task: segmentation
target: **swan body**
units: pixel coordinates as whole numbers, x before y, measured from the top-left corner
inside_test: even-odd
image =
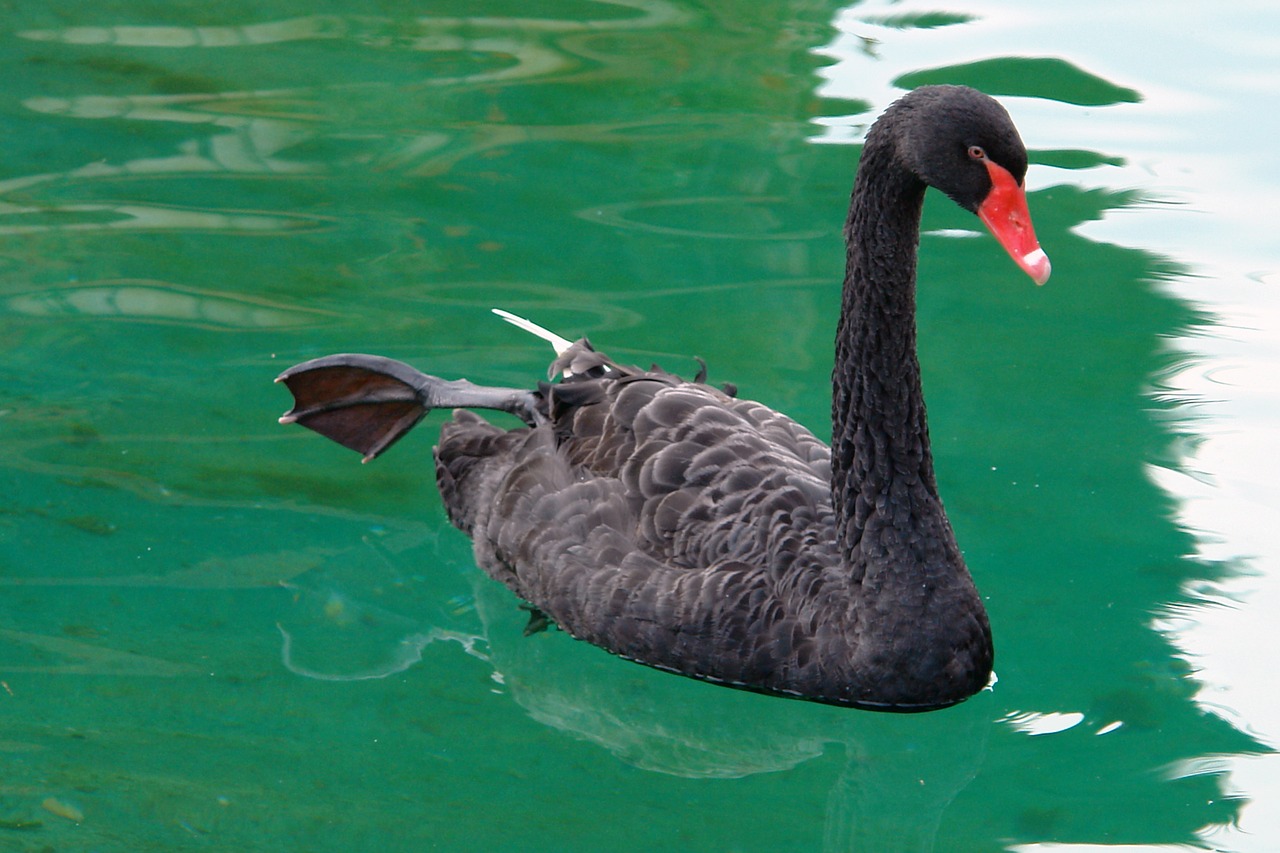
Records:
[[[558,353],[551,370],[561,381],[531,389],[491,388],[428,376],[405,364],[374,356],[345,354],[307,361],[282,373],[296,406],[280,420],[299,423],[373,459],[433,409],[456,408],[435,449],[436,480],[450,520],[473,540],[477,565],[572,635],[628,659],[697,679],[778,695],[875,710],[922,711],[956,704],[989,684],[994,652],[987,615],[941,505],[934,476],[915,346],[915,261],[924,188],[933,184],[980,217],[1023,269],[1040,284],[1050,270],[1031,228],[1023,187],[1026,153],[1006,112],[987,96],[962,87],[928,87],[907,95],[886,111],[867,136],[846,226],[847,269],[836,339],[831,446],[785,415],[702,381],[615,363],[583,339],[573,342],[502,311],[507,319],[549,341]],[[469,410],[477,408],[512,412],[526,423],[517,429],[498,428]]]

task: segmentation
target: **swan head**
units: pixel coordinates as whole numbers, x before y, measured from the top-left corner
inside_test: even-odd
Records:
[[[923,182],[942,191],[961,207],[975,213],[1023,271],[1039,284],[1047,282],[1051,271],[1049,260],[1036,238],[1027,205],[1024,182],[1028,166],[1026,149],[1006,109],[992,98],[973,89],[959,86],[928,86],[909,93],[893,106],[898,159]]]

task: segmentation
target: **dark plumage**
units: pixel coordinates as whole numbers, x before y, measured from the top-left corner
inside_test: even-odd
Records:
[[[336,355],[298,365],[282,374],[297,403],[281,421],[300,423],[373,458],[436,407],[491,408],[519,414],[528,426],[506,431],[463,409],[443,426],[435,454],[437,482],[451,521],[473,539],[477,564],[570,634],[631,660],[707,681],[828,703],[897,711],[927,710],[960,702],[989,683],[993,654],[987,617],[943,510],[935,483],[915,346],[914,289],[920,210],[927,182],[981,217],[1024,269],[1041,282],[1049,266],[1031,231],[1022,185],[1026,153],[1005,111],[987,96],[960,87],[931,87],[909,94],[889,109],[868,134],[846,226],[848,261],[833,373],[833,449],[788,417],[701,382],[615,364],[582,340],[572,344],[545,333],[559,351],[552,369],[565,379],[533,390],[496,389],[440,380],[397,362],[361,355]]]

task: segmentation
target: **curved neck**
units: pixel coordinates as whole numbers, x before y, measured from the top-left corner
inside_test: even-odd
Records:
[[[854,560],[870,515],[891,510],[894,514],[918,512],[914,499],[922,487],[936,500],[936,491],[916,349],[915,300],[916,258],[925,185],[895,159],[891,147],[874,133],[869,137],[859,166],[846,228],[847,262],[833,373],[832,485],[840,550],[847,560]]]

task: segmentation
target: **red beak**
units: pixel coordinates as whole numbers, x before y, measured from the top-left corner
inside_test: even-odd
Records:
[[[976,214],[1024,272],[1040,286],[1050,278],[1051,266],[1048,257],[1040,247],[1034,232],[1023,187],[1018,184],[1009,171],[987,159],[985,163],[991,178],[992,188],[978,209]]]

